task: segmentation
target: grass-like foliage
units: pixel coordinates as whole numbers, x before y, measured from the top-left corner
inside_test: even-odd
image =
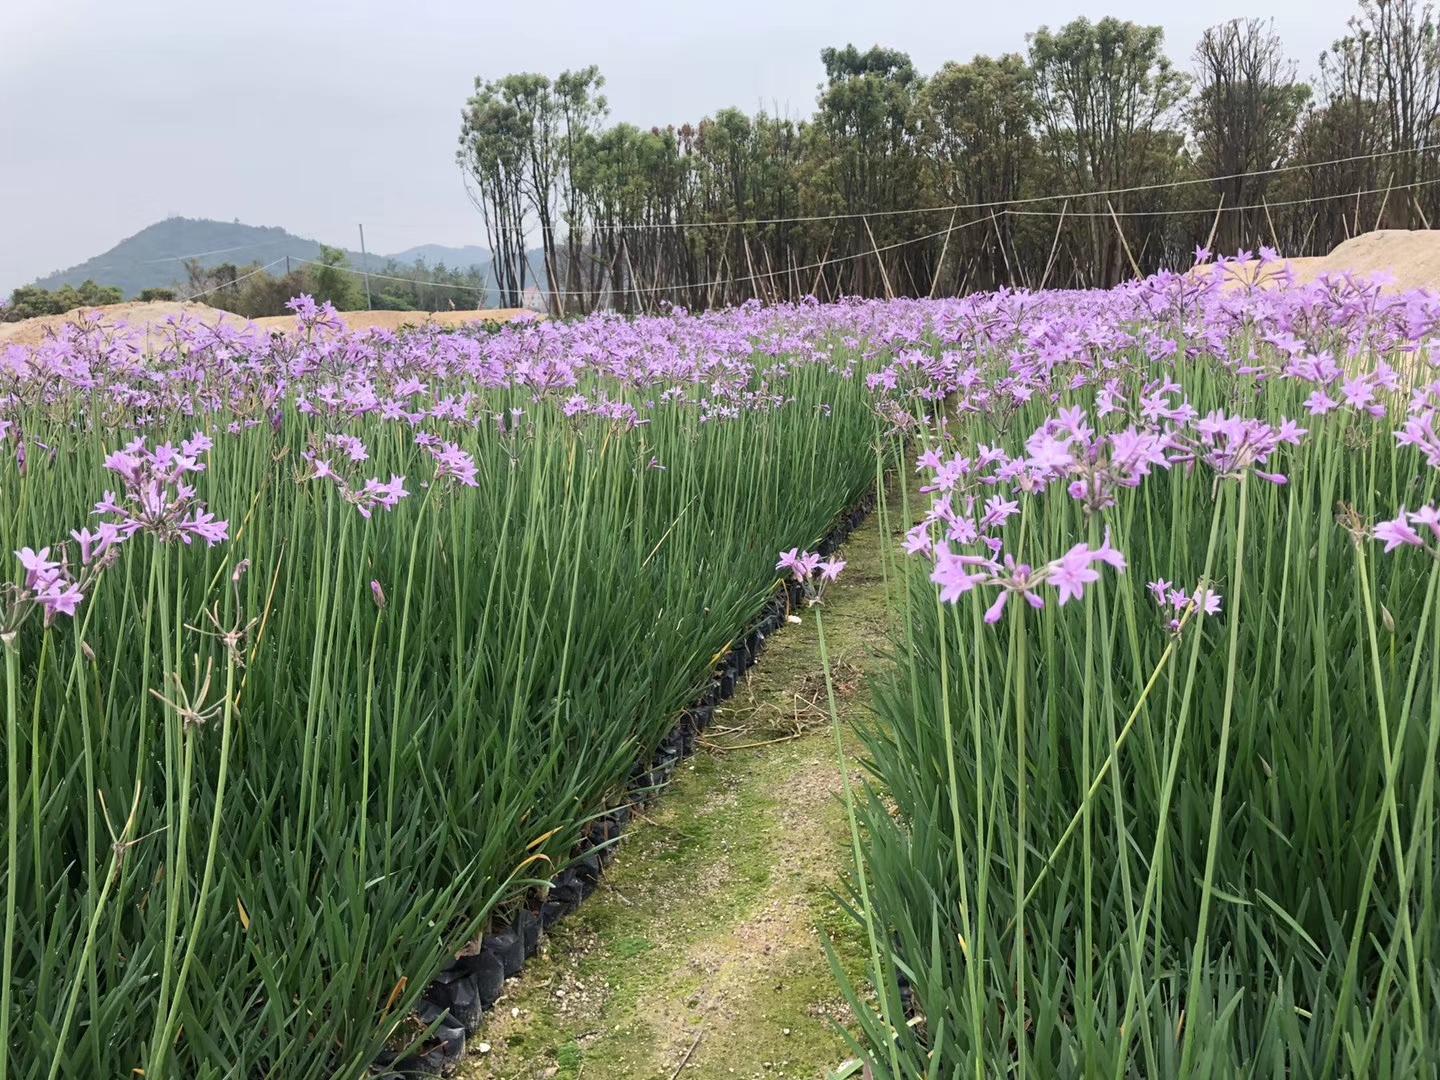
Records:
[[[904,611],[896,672],[878,687],[878,719],[864,731],[876,785],[856,794],[857,914],[872,931],[876,1001],[851,990],[865,1036],[857,1042],[875,1077],[1102,1076],[1420,1076],[1440,1069],[1440,861],[1436,775],[1440,722],[1440,530],[1433,507],[1440,487],[1439,390],[1429,348],[1440,306],[1426,296],[1391,297],[1348,282],[1221,291],[1210,281],[1164,277],[1102,293],[978,299],[945,367],[928,374],[952,396],[947,419],[925,425],[921,504],[896,596]]]
[[[652,750],[774,587],[774,551],[814,539],[875,480],[878,419],[866,381],[873,309],[797,309],[513,328],[494,335],[349,335],[306,305],[299,339],[184,326],[151,338],[91,328],[0,358],[0,436],[8,452],[0,492],[0,547],[20,554],[0,601],[4,720],[3,981],[0,986],[0,1077],[320,1077],[361,1075],[380,1052],[421,1034],[406,1016],[424,985],[494,914],[567,858],[585,821],[618,795],[635,760]]]

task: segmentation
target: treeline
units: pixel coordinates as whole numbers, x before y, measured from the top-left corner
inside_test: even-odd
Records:
[[[369,294],[367,299],[366,276],[350,266],[344,251],[322,245],[319,259],[287,261],[287,271],[274,275],[258,263],[245,266],[227,263],[207,268],[192,259],[185,264],[188,281],[187,295],[199,295],[205,304],[251,318],[290,313],[286,303],[303,292],[342,311],[366,309],[412,311],[433,311],[484,308],[488,293],[483,272],[478,268],[450,269],[443,262],[430,267],[422,258],[405,265],[389,259],[380,269],[369,272]]]
[[[1108,285],[1139,271],[1190,265],[1196,244],[1228,252],[1265,244],[1289,255],[1322,254],[1350,235],[1379,227],[1428,227],[1440,214],[1440,168],[1429,146],[1440,114],[1440,53],[1434,9],[1418,0],[1362,0],[1344,35],[1324,54],[1314,83],[1302,79],[1270,22],[1243,19],[1209,28],[1193,50],[1193,71],[1180,71],[1166,58],[1162,29],[1108,18],[1029,34],[1026,52],[954,62],[925,77],[902,51],[848,46],[821,52],[825,76],[814,115],[804,120],[727,109],[698,122],[648,130],[610,122],[599,69],[479,81],[463,112],[457,157],[487,230],[501,304],[513,305],[536,276],[523,257],[528,238],[542,244],[553,313],[572,314],[607,305],[631,312],[670,302],[697,308],[763,298],[949,294],[979,288]]]
[[[443,262],[430,267],[422,258],[406,265],[390,260],[369,274],[370,292],[367,300],[364,275],[350,266],[344,251],[322,246],[319,260],[297,260],[277,275],[258,262],[242,265],[227,262],[207,268],[194,259],[184,262],[187,284],[184,288],[151,288],[139,293],[139,301],[174,301],[194,297],[200,302],[250,318],[288,314],[287,301],[303,293],[331,303],[341,311],[364,309],[414,311],[468,310],[485,308],[487,296],[485,277],[480,268],[450,269]],[[69,285],[51,291],[32,284],[15,289],[8,301],[0,300],[0,321],[18,321],[38,316],[60,314],[79,308],[121,303],[122,290],[88,280],[78,287]]]
[[[68,285],[52,290],[33,285],[22,286],[15,289],[8,300],[0,299],[0,322],[13,322],[40,316],[62,314],[78,307],[107,305],[120,302],[123,296],[118,288],[100,285],[88,279],[78,286]]]

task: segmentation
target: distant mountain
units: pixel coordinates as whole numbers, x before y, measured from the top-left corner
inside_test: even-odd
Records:
[[[464,269],[474,266],[488,267],[491,260],[489,250],[476,246],[451,247],[437,244],[423,244],[385,257],[406,265],[422,259],[428,266],[436,266],[442,264],[451,269]]]
[[[284,260],[316,259],[320,256],[321,242],[293,234],[280,227],[265,227],[213,220],[172,217],[149,226],[105,252],[80,264],[38,279],[35,284],[48,289],[91,281],[120,288],[127,299],[145,289],[185,285],[184,259],[191,256],[208,268],[231,262],[238,266],[275,263],[271,272],[284,273]],[[476,246],[449,247],[429,243],[392,255],[370,253],[364,261],[358,252],[346,250],[350,266],[378,271],[391,259],[403,265],[422,257],[430,267],[443,262],[450,269],[480,268],[488,281],[491,277],[489,252]]]

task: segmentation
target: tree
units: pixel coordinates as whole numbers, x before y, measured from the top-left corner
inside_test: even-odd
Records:
[[[1171,128],[1187,89],[1186,77],[1175,70],[1163,52],[1163,28],[1105,18],[1096,23],[1080,17],[1054,33],[1043,27],[1030,37],[1030,57],[1048,152],[1057,173],[1077,192],[1135,187],[1168,179],[1176,165],[1179,136]],[[1082,209],[1089,217],[1090,281],[1101,285],[1118,281],[1129,272],[1123,245],[1107,219],[1105,200],[1093,199]],[[1121,213],[1141,200],[1118,194],[1112,204]]]
[[[921,155],[928,197],[942,204],[1004,204],[1019,197],[1024,178],[1037,167],[1034,126],[1038,113],[1033,74],[1021,56],[1009,54],[996,59],[979,55],[967,64],[946,63],[925,84],[918,99]],[[996,214],[993,228],[955,236],[948,257],[951,267],[978,261],[982,263],[977,282],[992,285],[1014,282],[1010,251],[1015,250],[1015,218]],[[974,217],[980,210],[965,210],[964,217]]]
[[[1384,209],[1375,211],[1387,223],[1409,228],[1417,224],[1420,191],[1414,189],[1417,182],[1440,174],[1432,156],[1416,152],[1440,136],[1440,39],[1434,6],[1412,0],[1360,0],[1360,11],[1348,24],[1349,33],[1336,42],[1322,60],[1322,74],[1330,108],[1351,116],[1372,115],[1377,123],[1368,136],[1374,150],[1391,151],[1382,168],[1371,172],[1372,186],[1400,188],[1395,199],[1382,199]],[[1371,227],[1373,222],[1360,218],[1357,207],[1355,227]],[[1352,132],[1351,143],[1365,141],[1365,133]]]
[[[822,85],[816,122],[827,141],[829,174],[840,205],[847,214],[862,215],[914,204],[918,192],[916,96],[923,83],[907,53],[876,46],[862,53],[849,44],[842,49],[826,48],[820,53],[827,81]],[[852,217],[846,223],[851,249],[862,252],[872,233],[889,238],[896,223]],[[852,261],[852,288],[863,293],[871,287],[872,263],[862,259]]]
[[[318,265],[313,266],[310,273],[312,294],[317,302],[329,302],[338,310],[353,310],[359,307],[359,297],[352,274],[348,272],[348,260],[343,250],[321,245]]]
[[[1294,63],[1286,59],[1272,23],[1238,19],[1207,29],[1195,49],[1196,93],[1187,111],[1197,147],[1197,163],[1203,173],[1221,178],[1212,187],[1232,211],[1222,215],[1216,239],[1222,251],[1234,251],[1262,235],[1263,210],[1241,210],[1262,201],[1273,184],[1273,176],[1237,176],[1271,168],[1284,159],[1296,134],[1298,119],[1310,96],[1310,88],[1298,80]]]
[[[64,314],[77,308],[102,306],[121,302],[124,297],[118,288],[99,285],[88,278],[78,287],[68,284],[52,291],[33,285],[19,287],[12,292],[9,303],[0,307],[0,321],[12,322],[40,316]]]
[[[466,102],[456,158],[467,184],[467,192],[481,212],[504,307],[520,307],[527,279],[525,214],[523,201],[528,153],[524,142],[529,126],[507,94],[503,83],[489,83],[476,79],[476,93]]]

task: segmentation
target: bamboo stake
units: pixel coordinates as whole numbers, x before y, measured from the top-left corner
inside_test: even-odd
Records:
[[[778,302],[779,288],[778,276],[775,271],[770,255],[768,244],[763,247],[768,274],[768,283],[772,302]]]
[[[1137,280],[1143,276],[1125,237],[1118,218],[1109,199],[1106,199],[1107,207],[1117,230],[1122,247],[1130,263]]]
[[[752,295],[759,299],[763,299],[759,294],[759,286],[748,240],[748,234],[742,233],[742,237],[747,264],[749,269],[752,288]]]
[[[1015,277],[1002,236],[999,230],[996,215],[992,209],[990,218],[998,246],[1000,250],[1010,286],[1015,288]]]
[[[727,283],[729,278],[728,252],[722,251],[722,255],[719,272],[717,276],[717,280],[713,282],[709,290],[709,306],[714,307],[714,289],[717,284],[722,290]]]
[[[1375,231],[1380,229],[1383,217],[1393,185],[1394,176],[1395,174],[1393,168],[1390,173],[1386,189],[1376,218]]]
[[[1318,214],[1313,214],[1311,222],[1302,241],[1300,248],[1300,255],[1308,250],[1308,244],[1311,236],[1318,221]]]
[[[1280,245],[1276,228],[1268,206],[1268,201],[1262,197],[1262,204],[1272,237],[1272,243],[1277,253],[1280,251]]]
[[[1206,250],[1212,250],[1212,246],[1219,226],[1224,206],[1225,196],[1223,190],[1220,195],[1215,218],[1205,244]]]
[[[887,299],[893,300],[895,296],[890,280],[867,216],[864,221],[881,274],[885,288]]]
[[[1417,197],[1412,192],[1412,202],[1416,211],[1427,230],[1431,229],[1430,223]]]
[[[724,238],[720,247],[721,258],[717,274],[718,284],[723,291],[729,274],[728,263],[728,248],[733,230],[733,226],[727,226]],[[708,291],[710,295],[708,306],[714,307],[713,295],[714,287],[713,284]]]
[[[1062,212],[1058,220],[1056,232],[1039,287],[1039,291],[1044,291],[1054,264],[1063,226],[1068,209],[1069,199],[1066,199],[1062,205]]]
[[[972,256],[967,262],[966,267],[961,279],[959,288],[956,295],[964,295],[964,289],[970,278],[974,265],[974,257]]]
[[[819,299],[820,291],[820,287],[824,280],[825,269],[828,264],[830,252],[833,246],[834,234],[835,229],[832,229],[832,236],[819,263],[817,270],[815,283],[810,293]]]
[[[632,304],[643,304],[642,295],[639,290],[639,284],[628,248],[628,237],[622,233],[622,249],[624,253],[630,280],[629,292],[633,299]]]
[[[946,231],[941,254],[932,278],[932,284],[928,296],[933,300],[943,269],[948,247],[954,228],[955,219],[959,209],[952,211],[952,216]]]
[[[655,267],[652,279],[652,284],[655,290],[652,294],[658,298],[661,289],[673,292],[673,286],[662,285],[661,278],[663,247],[663,240],[660,234],[660,230],[656,228],[656,252]]]

